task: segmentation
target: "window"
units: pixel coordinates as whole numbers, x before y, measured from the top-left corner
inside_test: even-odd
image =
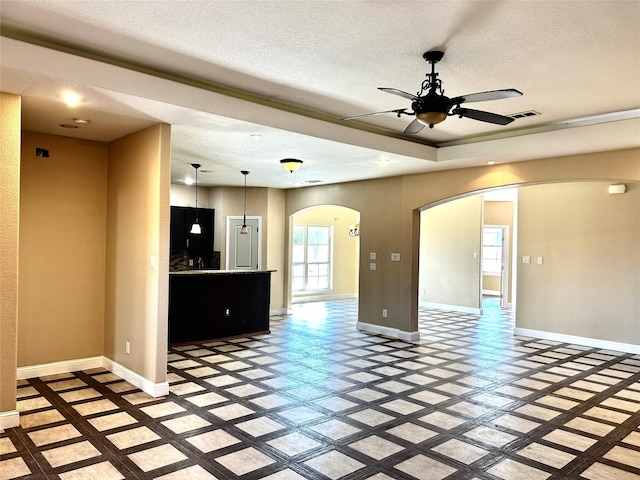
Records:
[[[482,270],[483,274],[492,275],[500,275],[502,271],[502,260],[503,238],[503,233],[502,228],[496,227],[483,227],[483,233],[482,256]]]
[[[331,289],[332,233],[332,227],[327,226],[295,225],[293,226],[292,278],[292,291],[298,291]]]

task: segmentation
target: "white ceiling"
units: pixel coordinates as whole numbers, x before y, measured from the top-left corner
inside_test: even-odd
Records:
[[[330,183],[480,165],[560,155],[640,146],[640,1],[316,1],[210,0],[121,1],[1,0],[0,89],[23,96],[23,129],[107,142],[160,121],[172,124],[172,182],[177,183],[194,174],[190,163],[202,163],[201,185],[243,185],[241,170],[250,170],[247,185],[291,188],[315,182]],[[446,51],[443,60],[436,67],[448,97],[496,89],[516,88],[525,94],[521,97],[473,104],[469,107],[507,115],[533,109],[541,114],[501,126],[455,117],[413,136],[401,135],[411,118],[385,114],[345,122],[341,117],[411,106],[409,100],[376,90],[379,85],[416,93],[430,68],[421,55],[432,48]],[[72,110],[59,100],[63,90],[76,90],[84,101]],[[291,175],[277,163],[286,156],[301,159],[305,165]],[[76,118],[89,118],[90,124],[73,130],[58,127]]]

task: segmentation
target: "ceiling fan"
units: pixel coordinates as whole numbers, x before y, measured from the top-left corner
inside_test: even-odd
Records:
[[[366,116],[388,113],[395,113],[398,117],[405,115],[417,117],[404,129],[404,134],[417,134],[427,125],[431,128],[443,121],[449,116],[457,116],[500,125],[506,125],[512,122],[513,118],[485,111],[471,109],[460,107],[464,103],[486,101],[521,96],[521,92],[515,89],[496,90],[470,94],[452,98],[445,96],[441,81],[435,71],[435,65],[444,57],[444,52],[435,50],[423,53],[423,57],[431,66],[431,73],[427,73],[426,78],[422,83],[420,91],[415,95],[394,88],[378,87],[379,90],[406,98],[412,101],[410,109],[404,108],[364,114],[344,118],[341,120],[350,120]]]

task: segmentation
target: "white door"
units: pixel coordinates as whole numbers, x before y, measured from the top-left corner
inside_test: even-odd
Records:
[[[244,235],[240,233],[243,223],[243,217],[227,217],[227,238],[226,261],[227,269],[232,270],[259,270],[261,266],[260,252],[261,248],[261,217],[247,217],[246,222],[248,233]]]

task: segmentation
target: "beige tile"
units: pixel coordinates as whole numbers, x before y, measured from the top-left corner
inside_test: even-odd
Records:
[[[560,414],[560,412],[553,410],[541,407],[531,404],[527,404],[514,410],[519,413],[527,416],[541,419],[547,421],[551,420],[556,417]]]
[[[130,394],[122,395],[123,400],[124,399],[133,405],[138,405],[140,404],[158,400],[158,399],[151,396],[145,392],[135,392]]]
[[[245,407],[239,404],[233,404],[208,410],[212,414],[226,421],[235,419],[255,413],[255,411]]]
[[[516,452],[520,456],[551,466],[557,469],[560,469],[577,457],[576,456],[544,445],[539,444],[534,442],[528,445],[524,448]]]
[[[325,436],[334,440],[338,440],[361,431],[361,430],[337,419],[333,419],[310,427],[308,427],[324,436]]]
[[[59,474],[60,480],[120,480],[125,478],[109,461],[102,462]]]
[[[140,469],[146,472],[175,463],[188,459],[184,454],[171,445],[165,444],[128,455],[129,459],[135,463]]]
[[[227,401],[227,398],[215,392],[208,392],[201,394],[187,397],[186,400],[195,405],[199,407],[203,407]]]
[[[196,377],[201,378],[214,375],[218,373],[219,373],[219,371],[213,368],[206,366],[202,367],[196,368],[193,369],[187,370],[184,372],[189,374]]]
[[[74,438],[80,437],[81,433],[71,424],[67,424],[58,426],[39,430],[28,433],[35,446],[39,447],[45,445]]]
[[[27,386],[23,387],[17,388],[16,398],[19,399],[36,395],[40,395],[39,391],[37,390],[32,386]]]
[[[144,425],[140,427],[134,428],[108,435],[105,437],[120,450],[150,442],[160,439],[161,437]]]
[[[395,417],[378,411],[370,408],[347,415],[350,419],[355,420],[368,426],[373,427],[380,425],[395,419]]]
[[[88,420],[90,424],[99,431],[104,431],[120,427],[137,423],[137,420],[126,412],[120,412],[97,417]]]
[[[140,410],[149,416],[153,418],[158,418],[186,411],[184,408],[173,402],[169,401],[144,407],[140,408]]]
[[[16,457],[14,458],[0,461],[0,479],[5,480],[16,478],[28,475],[32,473],[31,471],[24,461],[22,457]]]
[[[632,432],[623,439],[623,442],[640,447],[640,432]]]
[[[489,473],[505,480],[543,480],[548,478],[552,475],[545,472],[515,461],[510,459],[505,459],[488,470]]]
[[[571,428],[579,430],[600,436],[604,436],[611,432],[616,427],[609,425],[605,424],[591,420],[586,419],[579,417],[577,417],[564,424],[565,426]]]
[[[593,417],[597,418],[611,422],[618,423],[622,423],[628,419],[630,415],[618,412],[608,409],[598,407],[594,407],[584,412],[585,416]]]
[[[186,440],[194,446],[204,453],[208,453],[242,442],[230,434],[221,429],[216,430],[210,431],[187,438]]]
[[[509,414],[504,415],[494,420],[495,424],[503,427],[523,433],[527,433],[536,428],[540,426],[540,422],[536,422],[513,415]]]
[[[17,450],[10,438],[6,437],[2,437],[4,438],[0,438],[0,455],[5,455],[11,453],[18,451]]]
[[[452,415],[447,414],[443,412],[434,412],[421,417],[420,416],[419,420],[441,428],[449,430],[458,426],[466,422],[466,420],[460,418]]]
[[[305,480],[305,477],[302,476],[290,469],[286,469],[277,472],[271,475],[265,477],[261,480]],[[378,480],[383,480],[382,478]]]
[[[315,401],[314,403],[333,412],[339,412],[356,406],[359,404],[346,399],[339,397],[330,397],[328,398],[324,398],[320,400]]]
[[[240,476],[275,463],[273,459],[265,455],[259,451],[251,447],[216,458],[215,461],[219,463],[236,475]]]
[[[314,470],[319,472],[333,480],[343,477],[364,468],[366,465],[354,459],[334,450],[333,450],[325,454],[318,456],[303,463]]]
[[[292,403],[292,400],[281,396],[277,394],[270,394],[248,400],[264,409],[271,409],[276,408]]]
[[[565,410],[569,410],[579,405],[579,402],[574,401],[554,396],[555,395],[546,395],[542,397],[535,400],[535,402],[553,407],[558,409]]]
[[[386,431],[387,433],[403,439],[412,443],[418,444],[434,436],[438,435],[438,433],[423,427],[410,422],[407,422],[387,430]]]
[[[433,392],[425,390],[409,395],[409,397],[415,400],[423,402],[431,405],[435,405],[450,399],[451,397]]]
[[[640,480],[640,476],[633,473],[621,470],[617,468],[600,463],[594,463],[580,475],[590,480]]]
[[[472,418],[476,418],[491,412],[491,409],[474,403],[465,401],[462,401],[447,407],[447,409],[468,417]]]
[[[121,382],[111,383],[106,386],[111,390],[116,393],[121,393],[130,391],[138,389],[137,388],[137,387],[128,382],[124,381]]]
[[[114,403],[107,399],[98,400],[79,404],[72,406],[80,415],[85,416],[117,409],[118,407]]]
[[[49,463],[54,468],[90,458],[97,457],[101,455],[100,451],[93,446],[88,440],[52,449],[43,451],[42,454]]]
[[[210,422],[207,421],[195,414],[182,416],[161,422],[161,424],[178,434],[210,426]]]
[[[190,467],[157,477],[156,476],[156,480],[182,480],[186,479],[193,480],[216,480],[217,478],[199,465],[195,465]]]
[[[185,382],[187,383],[182,383],[174,385],[171,385],[169,389],[172,394],[180,396],[190,394],[196,392],[205,390],[205,387],[195,383],[191,382]]]
[[[597,440],[560,429],[556,429],[551,432],[542,438],[545,440],[574,449],[574,450],[585,451],[596,443],[597,443]]]
[[[72,403],[78,401],[94,398],[103,396],[93,388],[84,388],[86,389],[74,390],[68,392],[64,392],[59,394],[62,399],[68,403]]]
[[[205,379],[204,381],[210,384],[215,387],[222,387],[233,384],[241,382],[241,380],[231,375],[224,374],[226,375],[215,376],[217,377],[209,378]]]
[[[499,448],[514,440],[518,437],[502,431],[484,426],[479,426],[465,433],[464,436],[485,444],[490,445],[495,448]]]
[[[262,436],[285,428],[285,426],[266,417],[258,417],[241,423],[237,423],[236,427],[254,437]]]
[[[604,455],[603,458],[615,461],[624,465],[628,465],[640,470],[640,451],[634,450],[627,448],[619,446],[615,446]]]
[[[635,413],[640,409],[640,402],[634,402],[620,399],[616,398],[609,398],[600,403],[604,406]]]
[[[57,410],[49,410],[31,414],[20,415],[20,423],[21,427],[26,429],[30,428],[58,422],[66,420],[64,416]]]
[[[120,377],[115,374],[110,372],[106,372],[106,373],[98,375],[93,376],[93,379],[101,383],[106,383],[118,380],[122,380]]]
[[[71,389],[81,387],[85,387],[87,386],[85,382],[77,378],[72,378],[74,379],[70,379],[56,382],[48,383],[47,386],[53,390],[57,392]]]
[[[382,459],[404,450],[404,447],[382,438],[376,435],[372,435],[361,440],[348,444],[348,446],[376,460],[382,460]]]
[[[440,480],[451,475],[457,471],[456,469],[421,454],[419,454],[394,466],[394,468],[412,476],[417,479],[424,479],[427,471],[429,480]]]
[[[594,393],[567,387],[564,387],[559,389],[554,392],[557,395],[573,398],[583,401],[585,401],[592,397]]]
[[[20,412],[26,412],[52,406],[49,401],[43,397],[36,397],[34,398],[24,399],[16,402],[16,409]]]
[[[289,434],[288,434],[266,442],[270,446],[282,452],[288,456],[294,456],[313,449],[323,445],[322,444],[298,432],[294,432]]]
[[[396,399],[389,402],[383,403],[379,406],[385,409],[398,413],[402,415],[409,415],[418,411],[424,409],[424,406],[420,405],[401,399]]]
[[[466,464],[470,464],[478,460],[488,454],[490,452],[486,450],[456,439],[451,439],[431,449],[432,450]]]

